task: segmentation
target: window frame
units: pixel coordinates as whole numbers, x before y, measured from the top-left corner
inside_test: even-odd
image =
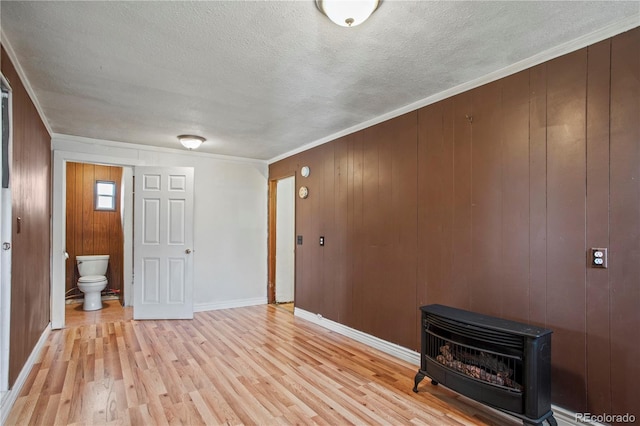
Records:
[[[108,180],[96,179],[94,186],[94,211],[104,211],[111,212],[116,211],[117,205],[117,191],[116,182]],[[100,194],[97,187],[101,184],[106,184],[111,185],[113,189],[112,194]],[[103,207],[99,206],[99,202],[102,197],[107,197],[111,199],[111,203],[112,207]]]

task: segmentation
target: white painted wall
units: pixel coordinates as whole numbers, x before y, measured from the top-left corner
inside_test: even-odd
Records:
[[[295,176],[277,180],[276,205],[276,256],[275,260],[276,264],[275,271],[276,277],[275,281],[276,289],[276,302],[290,302],[294,300],[295,258],[294,252],[295,248],[295,222]]]
[[[86,162],[101,162],[105,164],[195,167],[194,227],[195,231],[194,246],[194,311],[266,303],[267,297],[267,190],[268,167],[266,162],[192,152],[181,149],[152,148],[148,146],[97,140],[54,134],[52,140],[54,155],[54,210],[61,210],[55,201],[62,197],[62,189],[57,181],[63,180],[56,169],[60,167],[58,157],[86,157]],[[54,211],[53,257],[56,262],[56,254],[64,251],[64,236],[56,233],[57,219]],[[57,307],[54,300],[52,305],[53,311]],[[53,322],[54,329],[60,325]],[[54,265],[54,287],[56,269]]]

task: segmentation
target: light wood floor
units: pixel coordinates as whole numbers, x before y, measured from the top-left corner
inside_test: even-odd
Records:
[[[347,338],[312,324],[274,306],[266,305],[197,313],[194,320],[154,321],[132,321],[129,310],[114,306],[81,319],[68,317],[83,311],[67,314],[68,324],[79,324],[62,330],[52,331],[44,348],[9,416],[7,424],[189,424],[231,424],[262,425],[276,424],[365,425],[389,424],[462,425],[519,425],[517,421],[506,420],[439,386],[433,386],[425,378],[417,395],[411,391],[416,367]]]
[[[68,304],[65,308],[65,323],[67,328],[106,322],[127,321],[133,319],[132,308],[123,308],[120,304],[119,300],[102,300],[103,309],[92,311],[84,311],[82,303],[76,304]]]
[[[277,307],[285,310],[291,313],[294,313],[294,303],[292,302],[288,303],[281,303],[274,305]]]

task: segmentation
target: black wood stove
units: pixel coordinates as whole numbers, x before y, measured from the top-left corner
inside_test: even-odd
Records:
[[[466,396],[519,418],[526,424],[541,425],[545,420],[552,426],[557,425],[551,410],[551,330],[440,305],[421,306],[422,318],[421,367],[415,377],[414,392],[418,392],[418,385],[425,376],[430,377],[433,385],[440,383]]]

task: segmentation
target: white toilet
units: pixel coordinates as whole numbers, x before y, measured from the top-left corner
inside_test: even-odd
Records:
[[[102,309],[101,291],[105,289],[107,284],[107,279],[105,275],[107,270],[108,265],[109,255],[92,255],[88,256],[75,256],[80,277],[77,284],[78,288],[84,293],[84,301],[83,310],[90,311]]]

